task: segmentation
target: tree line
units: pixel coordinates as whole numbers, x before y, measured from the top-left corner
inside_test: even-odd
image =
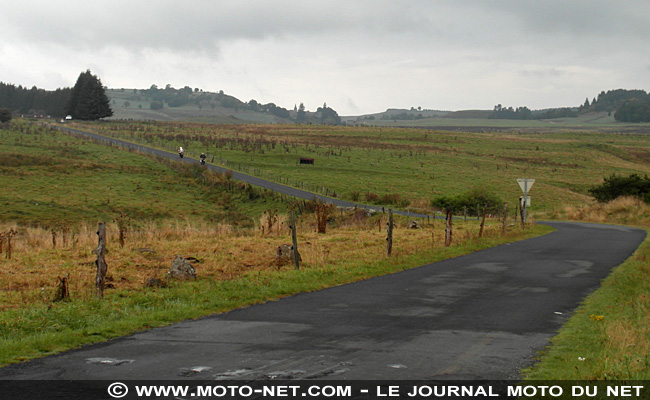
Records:
[[[74,88],[60,88],[54,91],[41,90],[35,86],[30,89],[20,86],[0,82],[0,108],[7,110],[11,113],[40,115],[60,118],[69,115],[75,119],[88,120],[94,120],[111,116],[113,113],[100,79],[88,70],[80,74]]]
[[[580,112],[603,112],[601,111],[614,112],[615,120],[621,122],[650,122],[650,95],[643,90],[632,90],[618,89],[605,92],[604,90],[590,102],[588,97],[580,108]]]
[[[577,117],[578,113],[576,108],[557,108],[542,110],[531,110],[525,106],[517,107],[516,109],[512,107],[505,107],[500,104],[497,104],[488,118],[493,119],[503,119],[526,120],[535,120],[550,119],[572,117]]]
[[[634,90],[618,89],[605,92],[603,91],[591,101],[587,98],[583,104],[578,107],[557,108],[545,110],[533,111],[524,106],[515,108],[511,107],[505,107],[500,104],[496,105],[489,117],[493,119],[508,119],[527,120],[552,119],[557,118],[576,117],[581,114],[592,112],[605,112],[614,113],[615,120],[621,122],[650,122],[650,95],[643,90]]]
[[[48,91],[44,89],[40,89],[35,86],[31,88],[0,82],[0,108],[9,109],[12,113],[23,114],[49,115],[55,117],[62,117],[66,115],[66,106],[72,92],[72,88],[64,88],[53,91]]]

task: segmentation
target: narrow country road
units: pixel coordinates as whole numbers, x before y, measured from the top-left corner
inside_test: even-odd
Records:
[[[598,224],[553,222],[556,231],[547,235],[493,248],[386,276],[266,303],[152,330],[72,351],[0,369],[0,379],[112,380],[317,379],[517,379],[521,368],[532,365],[534,359],[586,295],[596,289],[609,272],[632,254],[645,237],[644,230]]]

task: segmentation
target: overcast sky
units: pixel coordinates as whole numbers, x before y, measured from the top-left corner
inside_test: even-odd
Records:
[[[649,1],[561,0],[555,1],[495,0],[491,1],[357,0],[312,1],[260,0],[140,0],[56,1],[25,0],[3,4],[0,14],[0,82],[51,89],[73,86],[79,74],[89,68],[109,88],[147,88],[154,84],[225,92],[244,101],[273,102],[288,109],[301,102],[312,112],[325,102],[342,115],[355,115],[397,108],[418,107],[443,110],[492,109],[495,104],[536,108],[577,106],[605,91],[618,88],[650,90],[650,5]]]

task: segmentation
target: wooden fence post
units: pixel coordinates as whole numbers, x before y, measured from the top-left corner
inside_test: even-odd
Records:
[[[518,215],[519,202],[516,203],[516,204],[514,216],[514,221],[515,225],[517,223]]]
[[[389,209],[388,212],[387,233],[387,239],[386,237],[387,245],[387,256],[390,256],[392,252],[393,237],[393,233],[394,223],[392,209]]]
[[[292,243],[293,251],[294,265],[296,270],[300,269],[299,268],[299,264],[300,256],[298,250],[297,236],[296,229],[295,215],[294,211],[291,211],[291,221]]]
[[[445,246],[448,247],[451,245],[452,239],[452,209],[448,207],[447,212],[446,220],[445,237]]]
[[[69,291],[68,286],[69,274],[65,275],[67,276],[62,277],[58,277],[59,281],[56,291],[55,295],[52,301],[57,302],[64,301],[69,299]]]
[[[106,228],[104,222],[100,222],[97,233],[98,237],[98,246],[95,251],[97,256],[96,265],[97,270],[96,275],[96,293],[99,298],[103,298],[103,292],[105,285],[105,281],[107,270],[107,265],[105,261],[106,241]]]
[[[480,228],[478,237],[481,238],[483,235],[484,228],[487,211],[487,203],[484,207],[482,219],[482,221],[480,225]]]
[[[502,233],[504,235],[506,234],[506,230],[507,212],[507,203],[504,203],[503,214]]]
[[[5,234],[6,241],[7,241],[6,256],[7,260],[12,258],[12,244],[11,242],[13,237],[16,235],[17,231],[12,228]]]

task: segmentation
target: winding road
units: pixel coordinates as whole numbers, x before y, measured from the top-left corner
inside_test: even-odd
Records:
[[[537,355],[586,296],[597,288],[610,271],[630,256],[645,237],[645,231],[626,227],[583,223],[549,222],[556,230],[550,234],[496,247],[389,275],[270,302],[152,330],[0,369],[0,379],[109,380],[126,379],[164,380],[265,379],[452,379],[518,379],[521,368],[533,365]]]

